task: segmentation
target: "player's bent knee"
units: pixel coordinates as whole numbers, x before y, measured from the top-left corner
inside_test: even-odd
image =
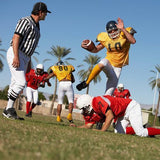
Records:
[[[148,132],[147,129],[143,129],[141,130],[137,132],[136,131],[136,135],[140,136],[141,137],[147,137],[148,136]]]

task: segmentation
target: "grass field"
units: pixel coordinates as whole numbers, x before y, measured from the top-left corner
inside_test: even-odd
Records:
[[[160,160],[160,136],[156,136],[155,138],[144,138],[130,135],[114,134],[112,127],[106,132],[99,132],[91,130],[69,127],[69,123],[65,118],[63,123],[56,122],[56,118],[52,116],[44,116],[37,114],[33,114],[33,118],[25,118],[25,121],[20,121],[10,120],[6,119],[1,116],[0,117],[0,160],[60,160],[144,160]],[[18,114],[24,117],[25,113],[18,110]],[[76,124],[80,125],[83,123],[79,121],[75,121]],[[2,110],[0,110],[0,116],[2,113]]]

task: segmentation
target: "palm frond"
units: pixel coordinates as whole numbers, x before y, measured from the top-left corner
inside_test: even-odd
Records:
[[[3,63],[0,59],[0,73],[3,69],[4,64]]]
[[[84,66],[83,64],[79,65],[78,64],[77,68]]]
[[[70,58],[66,58],[66,60],[77,60],[75,58],[69,57]]]
[[[1,56],[4,60],[5,58],[5,56],[1,54],[0,53],[0,58]]]
[[[34,53],[38,54],[39,56],[40,54],[40,53],[36,51]]]
[[[155,67],[160,74],[160,66],[158,65],[155,66]]]
[[[44,63],[51,60],[52,59],[44,59],[43,62]]]
[[[34,55],[33,58],[36,62],[37,63],[39,63],[38,57],[37,59]]]
[[[94,66],[95,65],[100,61],[101,57],[89,54],[89,55],[84,57],[86,58],[82,61],[88,64],[88,68],[86,69],[81,69],[79,72],[78,70],[78,75],[81,81],[83,81],[87,79],[91,72]],[[100,75],[97,75],[93,80],[94,84],[96,84],[96,83],[101,81],[101,79]],[[81,64],[77,66],[79,67],[78,68],[85,65]]]
[[[154,77],[150,77],[149,80],[149,85],[151,86],[152,90],[156,87],[160,88],[160,79],[158,78],[157,77],[157,70],[159,74],[160,72],[160,65],[157,64],[155,67],[156,71],[155,70],[151,70],[149,71],[155,74],[155,76]]]
[[[0,51],[7,53],[5,52],[8,52],[4,49],[0,49]]]

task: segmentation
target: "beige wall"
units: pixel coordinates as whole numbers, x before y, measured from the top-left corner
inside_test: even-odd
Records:
[[[41,101],[41,105],[37,105],[33,110],[33,113],[38,113],[44,115],[50,115],[50,107],[52,102],[50,101]],[[72,113],[73,119],[79,120],[82,120],[83,122],[83,116],[79,113],[74,112]],[[67,117],[68,113],[68,109],[65,109],[65,105],[62,105],[62,110],[61,117]],[[6,106],[7,105],[7,101],[3,100],[0,100],[0,108],[4,109]],[[22,111],[24,111],[25,113],[26,109],[26,101],[24,97],[23,102]],[[56,109],[58,104],[56,101],[54,104],[53,115],[56,115]]]

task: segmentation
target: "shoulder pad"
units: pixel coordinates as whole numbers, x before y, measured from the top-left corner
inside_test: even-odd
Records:
[[[96,42],[97,41],[102,41],[106,40],[106,39],[108,36],[107,32],[102,32],[98,34]]]
[[[126,29],[129,33],[133,35],[134,33],[138,33],[131,27],[127,27]]]

